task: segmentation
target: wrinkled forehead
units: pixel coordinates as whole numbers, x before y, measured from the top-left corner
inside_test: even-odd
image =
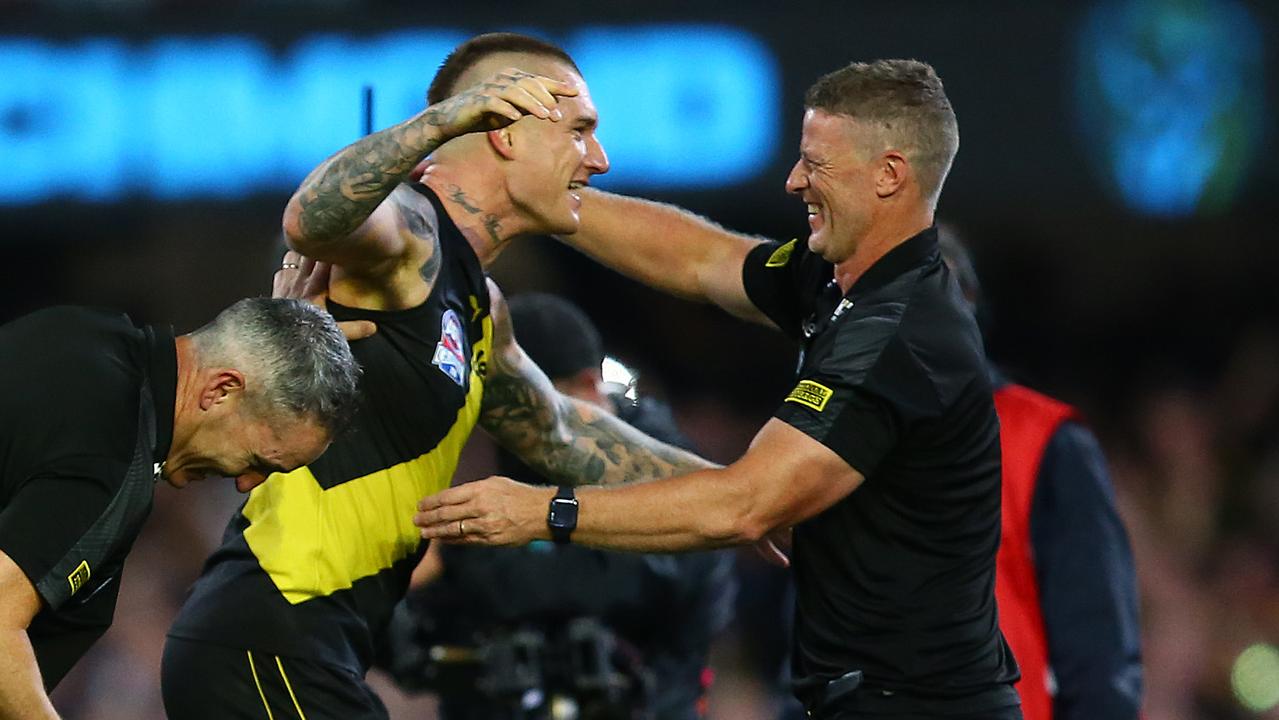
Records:
[[[587,86],[581,75],[568,64],[552,56],[514,52],[501,52],[487,56],[473,65],[460,75],[454,90],[454,94],[485,80],[506,68],[515,68],[526,72],[551,78],[575,85],[578,90],[578,96],[560,98],[561,109],[567,114],[577,114],[595,117],[596,111]]]
[[[874,123],[866,122],[850,116],[828,112],[821,108],[806,108],[802,124],[801,137],[801,151],[820,150],[831,152],[851,151],[866,152],[875,152],[887,145],[881,128]]]

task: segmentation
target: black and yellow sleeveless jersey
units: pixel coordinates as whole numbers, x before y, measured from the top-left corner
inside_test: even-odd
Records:
[[[399,311],[372,311],[329,305],[338,320],[367,319],[377,322],[378,333],[351,345],[364,370],[361,403],[351,427],[314,463],[290,473],[274,475],[252,492],[229,525],[220,548],[209,558],[169,634],[178,637],[336,664],[363,674],[372,661],[373,639],[388,619],[425,547],[412,520],[419,499],[449,486],[462,449],[479,416],[484,377],[492,340],[488,288],[478,258],[431,192],[423,186],[413,186],[436,206],[441,267],[428,299],[417,307]]]

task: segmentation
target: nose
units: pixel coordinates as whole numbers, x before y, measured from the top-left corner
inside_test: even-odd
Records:
[[[261,472],[255,471],[248,471],[236,477],[235,484],[238,491],[242,493],[246,493],[266,481],[267,476]]]
[[[585,164],[586,168],[593,174],[602,174],[607,172],[610,167],[610,163],[606,153],[602,145],[594,134],[590,134],[588,141]]]
[[[786,179],[785,188],[788,193],[795,194],[800,193],[808,187],[807,175],[803,166],[803,160],[801,159],[796,161]]]

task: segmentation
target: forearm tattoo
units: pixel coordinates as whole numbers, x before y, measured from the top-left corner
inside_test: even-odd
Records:
[[[657,441],[594,406],[559,394],[540,371],[522,372],[499,361],[491,366],[485,385],[481,423],[500,443],[549,480],[566,484],[613,484],[659,479],[715,466],[682,450]]]
[[[303,182],[298,192],[300,207],[299,223],[304,236],[313,242],[335,241],[345,237],[355,230],[408,175],[418,162],[443,142],[425,115],[419,118],[366,137],[342,150],[314,170]]]
[[[318,167],[305,180],[297,192],[301,210],[299,218],[300,229],[307,240],[318,243],[331,242],[346,237],[364,221],[420,161],[449,139],[469,132],[500,127],[512,121],[495,112],[495,100],[520,80],[531,76],[527,72],[501,73],[498,80],[481,83],[429,107],[417,116],[386,130],[372,134],[345,148]],[[459,191],[451,198],[472,213],[480,211],[467,202]],[[495,239],[500,227],[486,219],[485,227]]]

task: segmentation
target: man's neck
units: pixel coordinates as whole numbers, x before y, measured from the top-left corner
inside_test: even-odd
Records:
[[[483,267],[487,268],[512,239],[525,232],[513,205],[502,189],[477,177],[435,165],[427,169],[421,179],[440,199],[445,211],[474,250]]]
[[[851,256],[835,265],[834,276],[843,293],[847,293],[850,289],[872,266],[895,248],[929,227],[933,224],[933,214],[929,211],[888,219],[871,228],[870,232],[858,242],[856,248]]]
[[[188,335],[182,335],[175,338],[175,346],[177,362],[177,377],[174,416],[173,436],[170,446],[169,458],[173,458],[187,444],[194,429],[194,423],[199,400],[198,374],[199,366],[192,338]]]

